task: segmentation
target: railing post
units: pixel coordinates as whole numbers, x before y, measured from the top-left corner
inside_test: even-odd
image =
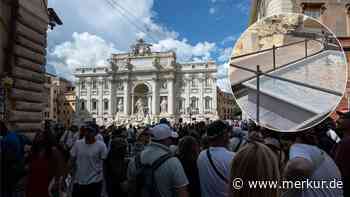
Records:
[[[308,55],[308,50],[307,52],[308,45],[308,41],[309,40],[305,39],[305,59]]]
[[[260,76],[261,74],[260,67],[261,66],[257,65],[257,89],[256,104],[256,122],[259,123],[260,121]]]
[[[273,47],[273,70],[277,69],[276,68],[276,55],[275,52],[276,54],[275,49],[276,51],[276,47],[274,44]]]

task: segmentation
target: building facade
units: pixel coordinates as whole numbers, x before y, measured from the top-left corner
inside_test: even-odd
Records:
[[[68,128],[75,124],[74,120],[75,118],[76,106],[76,102],[75,87],[71,86],[72,87],[67,87],[66,91],[64,93],[64,99],[62,111],[60,117],[62,117],[62,122],[65,128]]]
[[[274,15],[282,12],[293,13],[302,13],[306,15],[317,19],[323,24],[327,26],[339,37],[346,37],[350,36],[350,0],[289,0],[253,0],[252,5],[251,13],[250,24],[252,24],[256,21],[268,16]]]
[[[43,111],[43,119],[52,121],[60,124],[66,128],[70,127],[72,125],[75,108],[75,93],[74,88],[71,82],[67,80],[51,74],[45,73],[45,82],[44,89],[45,97],[44,95],[45,101],[45,107]]]
[[[222,91],[220,88],[217,88],[217,101],[218,101],[217,105],[218,115],[221,120],[232,120],[236,118],[241,113],[239,108],[232,93]]]
[[[78,103],[77,112],[81,118],[80,121],[88,119],[95,119],[97,123],[101,125],[129,123],[149,123],[156,122],[161,118],[167,118],[174,122],[179,121],[185,122],[194,120],[201,121],[217,119],[217,90],[216,79],[217,67],[215,63],[210,61],[201,63],[177,63],[175,52],[151,52],[151,46],[140,39],[136,44],[131,47],[131,52],[120,54],[113,54],[110,60],[110,66],[91,68],[78,68],[74,74],[77,79],[76,92]]]
[[[0,99],[0,107],[1,121],[4,121],[10,129],[18,129],[24,131],[36,131],[43,128],[42,120],[43,122],[42,112],[45,107],[44,94],[44,85],[45,81],[44,77],[46,60],[47,32],[49,25],[55,26],[56,22],[61,23],[53,9],[47,7],[49,0],[34,0],[30,1],[22,0],[11,0],[9,1],[0,1],[0,79],[1,83],[0,88],[1,92]]]

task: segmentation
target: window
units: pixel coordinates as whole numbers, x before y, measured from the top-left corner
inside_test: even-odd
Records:
[[[321,14],[325,11],[326,8],[325,7],[323,3],[302,3],[303,13],[304,14],[310,17],[312,17],[316,19],[320,19]]]
[[[314,7],[306,7],[304,11],[304,14],[310,17],[312,17],[316,19],[319,19],[321,15],[321,11],[320,8]]]
[[[185,99],[183,98],[182,97],[179,101],[179,105],[178,108],[179,106],[179,111],[183,111],[185,108]]]
[[[212,102],[212,98],[210,97],[205,97],[205,109],[211,109]]]
[[[191,100],[190,107],[193,109],[198,108],[198,98],[194,97],[192,97]]]
[[[98,81],[94,80],[92,82],[92,89],[97,89],[97,82]]]
[[[98,101],[94,100],[92,102],[92,110],[95,111],[97,110],[97,102]]]
[[[105,80],[104,83],[104,89],[108,89],[109,88],[109,84],[108,80]]]
[[[109,108],[109,101],[108,100],[104,100],[104,109],[106,112]]]
[[[197,79],[192,79],[191,82],[191,87],[197,87]]]
[[[81,110],[85,110],[86,106],[85,105],[85,101],[83,99],[81,102]]]
[[[86,89],[86,84],[85,80],[82,80],[81,83],[81,89]]]

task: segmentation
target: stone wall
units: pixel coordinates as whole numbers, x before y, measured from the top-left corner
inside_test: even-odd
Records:
[[[7,46],[6,51],[9,54],[6,65],[2,65],[8,67],[8,71],[7,76],[13,79],[13,86],[9,92],[8,99],[10,102],[8,108],[8,119],[6,120],[9,124],[10,128],[14,128],[24,130],[34,130],[41,129],[43,117],[42,112],[44,108],[44,99],[43,95],[44,83],[44,66],[46,63],[47,30],[49,19],[47,9],[47,0],[7,0],[0,2],[1,16],[8,25],[7,32],[0,31],[0,46],[3,48]],[[2,49],[0,53],[1,64],[3,64],[5,56]],[[12,16],[6,20],[9,15]],[[9,43],[4,43],[4,40]]]

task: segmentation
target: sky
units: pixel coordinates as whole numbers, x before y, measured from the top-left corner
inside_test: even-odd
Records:
[[[250,0],[49,0],[49,7],[53,7],[63,22],[63,26],[58,26],[48,32],[48,56],[47,71],[70,80],[74,80],[73,71],[79,67],[92,67],[105,66],[109,57],[113,53],[128,52],[131,45],[139,38],[143,38],[152,45],[152,51],[176,51],[178,62],[195,62],[213,60],[218,64],[218,86],[224,89],[230,86],[227,77],[227,63],[235,42],[247,27],[249,14]]]

